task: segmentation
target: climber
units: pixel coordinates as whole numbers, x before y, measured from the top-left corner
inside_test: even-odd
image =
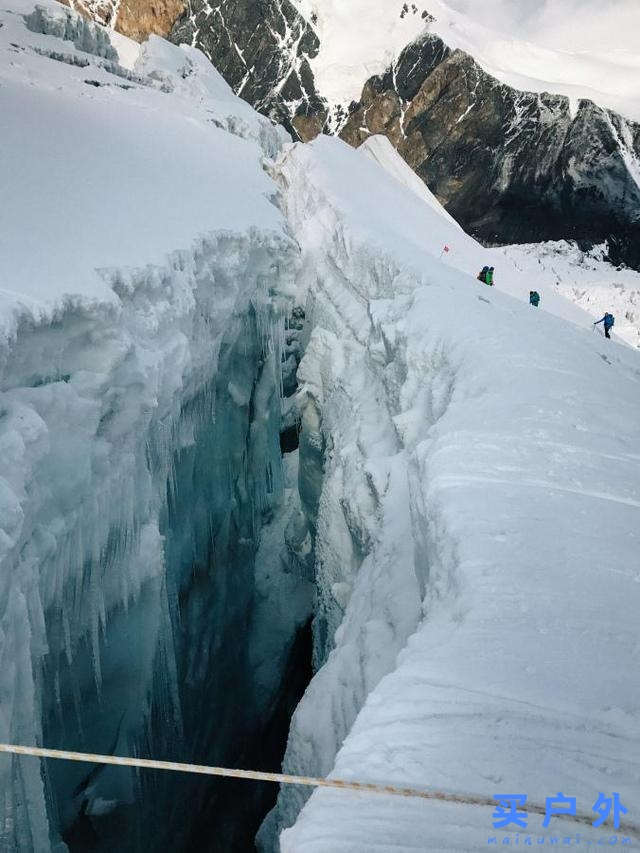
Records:
[[[485,283],[490,286],[494,286],[494,267],[490,267],[485,277]]]
[[[477,279],[481,282],[486,284],[487,283],[486,278],[489,271],[489,267],[485,266],[479,274],[478,273]]]
[[[541,299],[540,294],[536,291],[530,291],[529,298],[530,305],[537,308],[539,305]]]
[[[610,329],[614,326],[615,320],[614,316],[609,313],[605,313],[604,317],[601,320],[594,323],[594,328],[601,323],[604,323],[604,330],[606,338],[610,338]]]

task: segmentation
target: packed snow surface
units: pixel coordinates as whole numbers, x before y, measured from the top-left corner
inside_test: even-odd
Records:
[[[257,225],[277,231],[282,226],[275,207],[269,202],[270,183],[258,165],[257,146],[217,127],[216,106],[201,99],[207,93],[219,110],[234,99],[234,121],[251,123],[257,131],[266,133],[252,110],[237,103],[230,89],[199,52],[186,48],[176,51],[155,36],[146,44],[134,65],[135,75],[130,81],[124,70],[77,47],[73,42],[34,32],[28,34],[20,13],[32,13],[33,5],[16,0],[13,12],[3,12],[0,36],[0,119],[3,144],[2,169],[3,202],[0,211],[0,267],[3,271],[0,292],[3,302],[27,304],[32,311],[50,311],[68,297],[117,304],[105,273],[111,268],[163,262],[170,251],[189,248],[197,237],[216,230],[243,231]],[[62,19],[73,14],[50,2],[41,17]],[[161,73],[174,73],[177,79],[162,90]],[[245,204],[248,196],[256,196],[256,205]],[[55,60],[46,56],[51,50],[60,54]]]
[[[320,53],[311,62],[319,92],[332,103],[346,105],[360,97],[364,83],[370,76],[384,72],[407,44],[426,30],[440,36],[451,48],[466,51],[488,72],[501,81],[521,90],[562,94],[576,101],[585,97],[635,120],[640,120],[640,55],[629,51],[573,52],[547,48],[501,33],[498,21],[492,30],[452,8],[443,0],[411,3],[400,0],[348,0],[293,0],[308,19],[316,18],[315,26],[321,39]],[[436,18],[432,22],[425,14]]]
[[[508,246],[498,250],[508,262],[513,263],[518,271],[535,284],[536,289],[542,293],[555,292],[574,302],[594,317],[594,321],[600,320],[607,311],[615,316],[615,335],[635,347],[640,347],[640,273],[631,269],[613,266],[607,259],[607,246],[601,246],[584,253],[574,244],[560,241],[544,243]]]
[[[299,371],[302,398],[301,486],[306,486],[304,441],[325,445],[324,481],[317,502],[318,670],[294,716],[284,766],[287,771],[493,797],[500,793],[523,793],[536,805],[561,792],[577,799],[577,811],[589,815],[599,793],[617,791],[631,813],[640,796],[640,685],[633,675],[638,662],[640,486],[640,362],[635,351],[592,334],[590,317],[552,292],[545,300],[573,311],[571,324],[481,283],[438,258],[444,241],[458,248],[461,268],[472,248],[435,209],[365,155],[324,137],[285,152],[280,163],[289,220],[300,242],[313,332]],[[514,832],[493,829],[491,807],[433,803],[318,790],[280,840],[282,851],[483,850],[489,838],[514,840]],[[288,785],[258,836],[264,850],[297,816],[305,795]],[[536,838],[581,833],[586,838],[603,837],[588,826],[554,823],[544,831],[540,815],[530,815],[528,828]]]

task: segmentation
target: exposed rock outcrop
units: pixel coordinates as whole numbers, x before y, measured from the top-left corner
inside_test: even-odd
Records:
[[[285,126],[295,137],[306,141],[314,137],[323,129],[327,108],[316,91],[309,60],[318,54],[319,40],[311,24],[303,18],[289,0],[222,0],[213,10],[206,0],[188,0],[185,15],[175,26],[170,37],[175,43],[186,42],[201,49],[240,96],[259,110]]]
[[[169,35],[177,19],[183,14],[185,6],[183,0],[119,0],[59,0],[64,4],[69,6],[87,18],[93,20],[102,25],[112,27],[118,32],[142,43],[152,33],[164,37]]]
[[[164,37],[168,36],[177,20],[184,12],[184,0],[121,0],[116,21],[116,27],[119,32],[138,41],[144,41],[151,33]]]
[[[322,132],[335,132],[355,147],[372,134],[383,133],[465,229],[486,243],[530,242],[549,239],[580,239],[592,244],[608,241],[612,260],[640,268],[640,126],[585,99],[574,105],[565,96],[522,92],[497,81],[461,50],[452,51],[439,37],[427,32],[406,48],[386,73],[368,79],[358,102],[352,103],[347,114],[341,105],[330,107],[316,88],[311,63],[321,46],[312,21],[306,20],[290,0],[222,0],[214,7],[204,0],[150,0],[74,0],[70,1],[84,14],[142,41],[151,31],[200,48],[243,100],[286,127],[297,140],[308,141]]]
[[[356,147],[371,134],[383,133],[465,229],[489,243],[522,242],[562,237],[589,240],[612,238],[620,254],[633,261],[640,227],[640,126],[583,99],[574,113],[568,97],[520,92],[493,79],[466,53],[450,50],[438,37],[428,34],[406,48],[386,74],[372,78],[365,84],[361,101],[351,105],[349,117],[341,130],[341,137]]]

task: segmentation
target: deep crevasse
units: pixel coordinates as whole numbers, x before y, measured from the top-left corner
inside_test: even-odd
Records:
[[[152,39],[142,48],[132,73],[116,65],[104,34],[69,10],[49,2],[34,16],[31,5],[15,3],[18,14],[3,13],[0,47],[14,57],[3,67],[3,186],[11,203],[3,208],[1,257],[8,274],[0,294],[0,460],[0,741],[162,755],[215,763],[241,758],[269,722],[296,632],[308,618],[310,589],[283,574],[283,549],[259,532],[265,520],[278,530],[296,510],[290,487],[285,488],[279,443],[281,412],[281,360],[285,318],[291,308],[298,253],[276,204],[277,188],[264,172],[263,164],[280,150],[286,135],[237,99],[200,53]],[[167,838],[186,844],[206,810],[202,785],[171,787],[175,780],[59,763],[42,774],[38,761],[4,758],[0,767],[2,848],[44,851],[64,834],[76,844],[133,849]],[[114,838],[88,839],[87,815]],[[271,588],[265,589],[263,562],[274,563]],[[46,137],[30,126],[36,117],[50,128]],[[223,701],[234,683],[238,685],[235,704]],[[127,820],[127,833],[118,835],[119,821]],[[192,819],[183,818],[188,798]]]
[[[3,578],[3,741],[42,742],[44,717],[47,743],[108,750],[122,714],[127,722],[118,742],[126,749],[144,729],[152,700],[174,721],[170,731],[180,732],[187,684],[200,685],[216,645],[211,636],[234,620],[225,609],[235,606],[242,621],[253,593],[251,567],[263,513],[281,502],[282,486],[279,440],[279,321],[265,287],[279,288],[289,278],[275,265],[291,263],[288,245],[260,235],[213,240],[191,258],[184,254],[163,283],[191,301],[189,312],[169,311],[150,335],[143,330],[156,297],[138,284],[134,299],[111,324],[93,314],[63,315],[55,328],[47,325],[19,333],[11,348],[11,362],[21,373],[4,375],[2,440],[5,481]],[[21,795],[5,799],[7,828],[14,826],[20,850],[31,845],[20,833],[30,824],[34,849],[45,849],[46,825],[37,763],[13,762],[33,778],[22,780],[33,815],[21,816]],[[194,574],[227,561],[231,547],[246,575],[236,577],[236,593],[220,589],[221,577],[201,597],[191,589]],[[61,768],[71,789],[84,770]],[[230,292],[225,311],[222,295],[226,280]],[[174,649],[181,650],[179,683]],[[178,617],[183,629],[181,637],[173,637]],[[2,788],[8,793],[12,787],[6,775]],[[55,351],[55,368],[45,354]],[[43,362],[53,375],[42,376]],[[160,671],[165,684],[154,685]],[[165,732],[159,743],[172,743]]]

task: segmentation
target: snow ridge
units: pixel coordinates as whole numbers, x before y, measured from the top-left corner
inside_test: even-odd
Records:
[[[628,804],[637,800],[637,685],[605,662],[635,641],[635,533],[639,508],[638,354],[590,335],[588,320],[578,329],[482,286],[424,253],[424,234],[438,233],[440,214],[369,161],[332,139],[320,138],[308,146],[296,146],[281,159],[287,215],[302,246],[308,312],[314,327],[300,370],[304,438],[323,453],[325,478],[303,477],[302,483],[316,483],[315,500],[306,503],[316,530],[316,567],[319,601],[315,625],[317,673],[294,715],[284,765],[287,772],[324,773],[385,783],[413,784],[492,795],[497,789],[522,790],[538,802],[556,788],[576,794],[586,810],[614,774]],[[280,829],[296,822],[279,837],[283,851],[370,850],[373,838],[387,849],[479,850],[493,834],[490,809],[386,802],[317,791],[298,815],[304,796],[283,787],[276,808],[260,830],[259,849],[273,850]],[[590,629],[595,612],[590,591],[604,573],[608,581],[598,598],[598,635]],[[301,473],[310,459],[301,440]],[[619,406],[603,405],[614,388]],[[536,825],[536,837],[550,834]]]

